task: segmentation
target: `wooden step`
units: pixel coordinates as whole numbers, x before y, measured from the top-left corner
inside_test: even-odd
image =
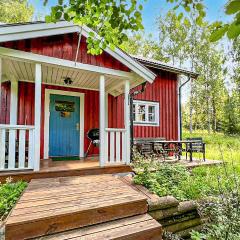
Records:
[[[37,238],[34,240],[67,240],[69,239],[74,240],[78,240],[82,239],[87,240],[162,240],[162,229],[161,225],[148,214],[138,215],[139,216],[130,217],[105,223],[95,225],[78,229],[68,231],[60,233]]]
[[[109,221],[146,213],[148,208],[146,197],[141,194],[117,178],[111,175],[102,175],[98,176],[74,177],[48,179],[42,179],[32,180],[13,210],[7,219],[5,232],[6,234],[6,240],[18,240],[36,237],[68,230]]]

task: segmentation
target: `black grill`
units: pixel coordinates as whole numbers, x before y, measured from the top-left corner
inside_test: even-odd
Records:
[[[87,137],[90,141],[87,151],[85,154],[85,157],[87,157],[91,146],[92,144],[94,147],[98,147],[100,142],[99,137],[99,129],[97,128],[92,128],[94,129],[90,129],[87,133]]]

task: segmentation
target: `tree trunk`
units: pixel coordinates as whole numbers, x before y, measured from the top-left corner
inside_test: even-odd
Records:
[[[214,97],[212,101],[213,113],[213,127],[212,127],[214,134],[217,130],[217,123],[216,108],[215,100]]]
[[[193,105],[192,107],[193,103],[193,87],[192,78],[190,81],[190,102],[189,111],[190,109],[189,116],[189,131],[191,135],[193,131]]]

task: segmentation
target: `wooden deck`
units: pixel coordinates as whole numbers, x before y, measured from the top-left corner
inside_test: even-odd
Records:
[[[140,215],[113,221],[101,224],[94,226],[86,227],[61,233],[55,234],[33,239],[36,240],[64,240],[68,239],[75,240],[119,240],[160,240],[161,238],[162,232],[158,222],[154,220],[151,216],[147,214],[142,214],[144,215]]]
[[[94,175],[96,176],[72,177],[64,177],[32,180],[9,216],[6,223],[6,240],[17,240],[26,239],[48,235],[75,229],[77,230],[55,236],[49,236],[45,239],[72,239],[74,234],[76,239],[145,239],[160,239],[161,226],[149,216],[144,216],[148,209],[147,198],[120,179],[111,175]],[[145,233],[145,238],[138,236]],[[90,236],[81,238],[84,234]],[[131,237],[126,237],[127,232]],[[108,224],[102,224],[110,221]],[[134,218],[128,217],[139,216]],[[119,221],[124,218],[125,220]],[[100,224],[93,226],[95,224]],[[92,226],[85,228],[87,226]]]
[[[94,175],[101,174],[109,174],[127,172],[131,172],[132,170],[130,166],[124,165],[106,165],[105,167],[101,167],[100,168],[98,158],[89,158],[81,160],[69,161],[70,160],[62,161],[52,161],[51,159],[41,160],[41,164],[40,171],[36,172],[32,171],[6,171],[0,173],[0,182],[5,182],[6,178],[11,177],[15,181],[20,180],[24,180],[29,182],[31,179],[48,178],[62,177],[75,176]]]

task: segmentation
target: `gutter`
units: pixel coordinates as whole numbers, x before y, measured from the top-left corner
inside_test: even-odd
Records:
[[[179,116],[179,135],[180,139],[178,140],[182,140],[182,105],[181,107],[182,101],[182,87],[186,85],[192,78],[191,79],[191,75],[188,75],[188,80],[187,80],[178,87],[178,100]]]

